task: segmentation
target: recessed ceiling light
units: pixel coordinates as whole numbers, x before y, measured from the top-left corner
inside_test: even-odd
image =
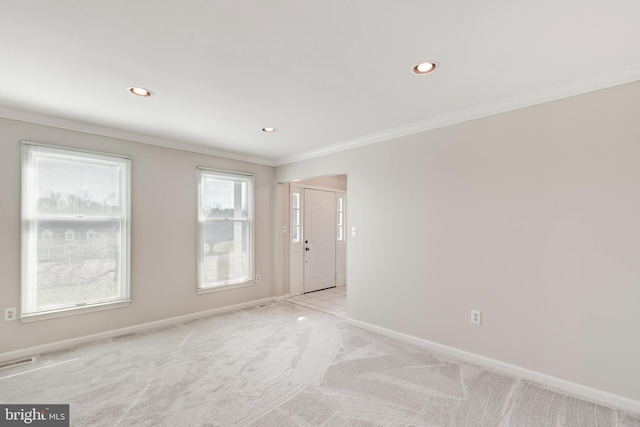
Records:
[[[276,131],[278,129],[271,127],[266,127],[262,128],[262,131],[266,133],[271,133]]]
[[[149,97],[153,95],[153,93],[149,90],[144,88],[138,87],[129,87],[128,90],[131,93],[137,96],[144,97]]]
[[[437,66],[436,62],[428,61],[427,62],[423,62],[417,65],[413,68],[413,73],[418,75],[422,75],[430,73],[436,70]]]

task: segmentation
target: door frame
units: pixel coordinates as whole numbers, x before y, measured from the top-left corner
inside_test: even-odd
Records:
[[[335,193],[336,197],[342,197],[342,222],[343,238],[341,242],[338,241],[336,235],[336,286],[341,286],[346,284],[346,244],[347,234],[346,230],[347,212],[347,199],[346,195],[347,191],[340,189],[293,183],[289,184],[288,205],[288,229],[290,232],[286,234],[289,241],[289,295],[294,296],[304,293],[304,237],[305,233],[304,210],[304,190],[308,189],[324,191]],[[296,209],[298,212],[298,223],[297,225],[294,217]],[[298,208],[294,207],[295,197],[299,200]],[[338,210],[336,205],[336,223],[338,219]],[[297,234],[298,239],[294,240],[294,236]],[[295,227],[299,227],[297,231]]]

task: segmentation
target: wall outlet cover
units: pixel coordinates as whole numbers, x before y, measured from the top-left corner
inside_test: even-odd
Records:
[[[475,310],[471,310],[471,318],[470,320],[472,324],[475,324],[480,325],[481,323],[481,319],[482,315],[481,311]]]
[[[11,307],[13,308],[5,308],[4,311],[4,321],[13,321],[17,319],[17,312],[15,307]]]

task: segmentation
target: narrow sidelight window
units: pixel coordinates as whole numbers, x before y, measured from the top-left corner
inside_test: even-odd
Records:
[[[299,243],[301,240],[301,214],[300,193],[294,192],[292,195],[292,243]]]
[[[343,200],[343,196],[337,196],[337,224],[336,228],[337,232],[337,240],[340,241],[344,240],[344,215]]]

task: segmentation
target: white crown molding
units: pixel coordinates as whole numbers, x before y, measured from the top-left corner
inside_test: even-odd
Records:
[[[357,327],[417,345],[421,347],[472,363],[509,376],[523,379],[588,400],[635,413],[640,413],[640,401],[635,400],[566,380],[483,356],[416,337],[350,318],[346,318],[347,323]]]
[[[640,65],[635,65],[607,73],[585,78],[547,89],[518,96],[405,125],[315,149],[283,157],[275,161],[265,158],[221,150],[196,144],[175,141],[95,124],[12,108],[0,105],[0,117],[15,120],[120,139],[184,151],[275,167],[344,151],[434,129],[557,100],[615,86],[640,80]]]
[[[281,158],[275,162],[275,166],[279,166],[352,149],[430,130],[536,105],[640,80],[640,65],[636,65],[617,70],[609,73],[597,75],[547,89],[505,99],[495,102],[447,114],[356,138],[339,143]]]
[[[51,115],[13,108],[0,105],[0,117],[8,119],[81,132],[107,137],[121,139],[139,143],[218,157],[270,166],[275,166],[273,161],[265,158],[226,151],[200,145],[176,141],[109,127],[76,120],[63,118]]]

